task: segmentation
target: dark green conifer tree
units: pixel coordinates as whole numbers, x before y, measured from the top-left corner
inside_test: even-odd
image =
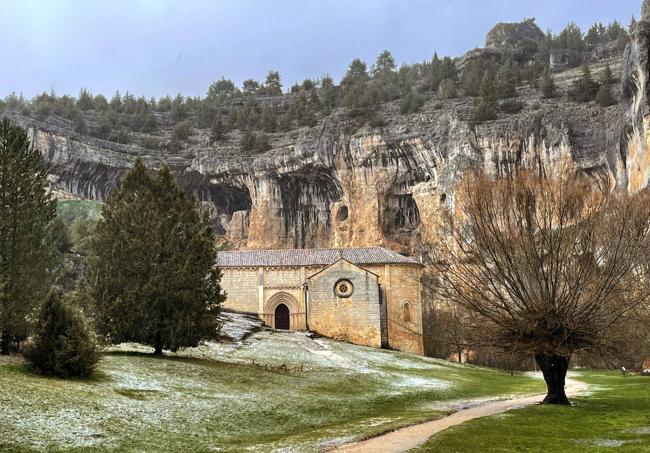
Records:
[[[260,89],[260,83],[257,81],[253,79],[248,79],[243,82],[242,92],[244,96],[252,96],[257,95]]]
[[[88,132],[88,128],[86,123],[84,117],[83,113],[79,110],[75,110],[73,120],[73,125],[76,132],[81,135],[86,135]]]
[[[395,60],[390,51],[384,50],[378,57],[372,69],[372,78],[374,79],[376,89],[381,100],[385,102],[398,98],[400,94],[398,84],[399,78],[396,69]]]
[[[616,81],[616,80],[609,64],[607,64],[602,73],[600,76],[600,83],[603,85],[610,85],[610,86],[617,82]]]
[[[556,87],[555,83],[554,78],[549,68],[548,67],[545,71],[540,83],[539,87],[542,93],[543,99],[549,99],[555,97],[556,93]]]
[[[185,104],[185,99],[181,94],[177,94],[177,96],[173,99],[171,107],[170,115],[173,121],[178,122],[184,120],[187,116],[187,112]]]
[[[271,96],[278,96],[282,95],[282,86],[280,74],[278,71],[270,71],[267,76],[264,86],[264,94]]]
[[[612,71],[608,64],[601,75],[600,82],[600,87],[597,94],[595,99],[596,103],[602,107],[608,107],[617,103],[617,102],[612,92],[612,86],[615,81]]]
[[[99,355],[94,335],[88,327],[80,311],[66,304],[56,293],[52,292],[42,307],[36,325],[35,334],[24,353],[27,363],[39,373],[63,378],[78,377],[88,377],[92,374],[99,360]]]
[[[227,101],[237,97],[241,95],[241,93],[232,81],[223,78],[212,83],[209,88],[207,94],[207,100],[217,104],[222,104]]]
[[[119,188],[112,192],[104,206],[102,220],[98,223],[89,263],[88,279],[91,294],[96,303],[99,330],[111,344],[132,341],[154,346],[156,355],[161,355],[164,348],[175,351],[180,348],[198,345],[201,341],[215,336],[219,326],[217,318],[224,297],[219,284],[221,274],[215,263],[216,253],[211,225],[207,213],[200,213],[194,200],[187,197],[177,184],[170,170],[165,166],[155,175],[149,175],[142,161],[138,160]]]
[[[110,109],[114,110],[116,112],[121,112],[123,106],[122,102],[122,98],[119,91],[116,91],[115,95],[111,98],[109,105]]]
[[[495,120],[497,117],[497,99],[494,78],[488,70],[484,75],[480,86],[479,97],[475,102],[474,111],[474,117],[475,121],[480,122]]]
[[[108,102],[106,98],[106,97],[101,94],[99,94],[94,97],[93,102],[96,111],[103,112],[107,110],[109,106]]]
[[[341,88],[343,95],[343,104],[354,114],[369,118],[378,106],[379,100],[376,92],[368,84],[369,78],[366,63],[359,59],[354,59],[350,64],[348,70],[341,83]]]
[[[210,140],[211,144],[213,144],[222,140],[223,140],[225,133],[225,127],[222,122],[220,113],[216,118],[211,127],[210,132]]]
[[[512,57],[507,57],[504,63],[499,68],[497,73],[496,88],[496,93],[498,98],[503,99],[512,98],[518,96],[516,91],[518,80],[518,72]]]
[[[6,117],[0,123],[0,280],[4,285],[4,290],[0,298],[0,322],[1,354],[9,354],[11,342],[26,334],[26,318],[48,293],[58,256],[47,227],[55,216],[56,203],[47,189],[48,168],[42,160],[40,151],[31,148],[26,130],[12,124]]]
[[[321,105],[327,115],[336,106],[337,102],[337,89],[334,85],[334,82],[331,76],[326,75],[321,79],[321,84],[320,95]]]
[[[405,114],[410,114],[418,112],[424,104],[424,100],[422,96],[411,89],[402,99],[400,103],[400,113],[404,115]]]
[[[79,97],[77,101],[77,107],[83,111],[86,111],[95,109],[94,101],[92,95],[85,88],[80,91]]]
[[[260,117],[260,125],[263,130],[267,132],[275,132],[277,128],[277,114],[272,106],[267,106],[262,109]]]
[[[569,90],[569,99],[576,102],[586,103],[594,100],[599,90],[599,86],[598,82],[594,81],[592,77],[591,72],[588,66],[584,64],[583,69],[582,77],[573,82]]]

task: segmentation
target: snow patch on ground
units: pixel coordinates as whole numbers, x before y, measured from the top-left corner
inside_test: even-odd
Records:
[[[629,431],[636,434],[650,434],[650,426],[647,426],[636,429]]]
[[[220,331],[220,337],[227,341],[239,342],[256,332],[260,331],[264,328],[264,324],[257,315],[237,313],[233,312],[223,312],[218,316],[222,324]]]
[[[207,343],[175,353],[166,352],[163,359],[151,358],[152,348],[132,343],[111,347],[101,363],[99,379],[91,382],[51,380],[21,376],[23,384],[15,383],[8,374],[5,383],[22,390],[0,394],[0,436],[15,445],[44,450],[74,448],[119,449],[125,437],[139,449],[143,438],[156,441],[186,436],[190,426],[203,451],[237,450],[230,441],[256,435],[245,451],[312,451],[351,441],[361,433],[375,433],[413,419],[415,413],[424,415],[461,402],[453,400],[453,389],[472,382],[463,372],[469,367],[429,358],[342,343],[303,332],[278,332],[263,328],[259,322],[249,317],[227,313],[223,316],[225,341]],[[339,407],[347,405],[369,407],[367,402],[390,397],[399,399],[419,396],[406,413],[390,414],[382,412],[366,418],[347,415],[347,425],[341,427],[336,415]],[[318,434],[303,432],[301,437],[292,435],[297,408],[303,409],[306,426],[318,427]],[[285,433],[281,440],[267,441],[264,434]],[[281,365],[292,371],[278,370]],[[2,430],[3,422],[10,430]]]

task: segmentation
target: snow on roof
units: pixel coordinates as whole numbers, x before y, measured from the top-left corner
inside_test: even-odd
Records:
[[[367,247],[361,248],[306,249],[233,251],[217,252],[217,265],[224,268],[243,267],[290,267],[313,266],[324,266],[332,264],[340,259],[344,259],[356,265],[386,264],[420,265],[417,261],[381,247]]]

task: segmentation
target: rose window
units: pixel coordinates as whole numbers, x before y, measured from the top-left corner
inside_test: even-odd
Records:
[[[347,298],[351,296],[353,292],[353,286],[352,282],[346,279],[338,281],[335,286],[335,294],[339,297]]]

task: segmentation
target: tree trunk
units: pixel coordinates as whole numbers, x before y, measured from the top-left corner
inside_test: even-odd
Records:
[[[163,356],[162,340],[160,331],[157,331],[155,335],[154,346],[155,347],[154,356]]]
[[[542,372],[547,386],[547,395],[543,401],[543,404],[560,404],[571,405],[565,393],[565,380],[570,359],[570,356],[564,356],[553,354],[540,353],[535,355],[535,360]]]
[[[1,339],[1,349],[0,354],[3,355],[9,355],[10,353],[10,337],[7,333],[3,333]]]

